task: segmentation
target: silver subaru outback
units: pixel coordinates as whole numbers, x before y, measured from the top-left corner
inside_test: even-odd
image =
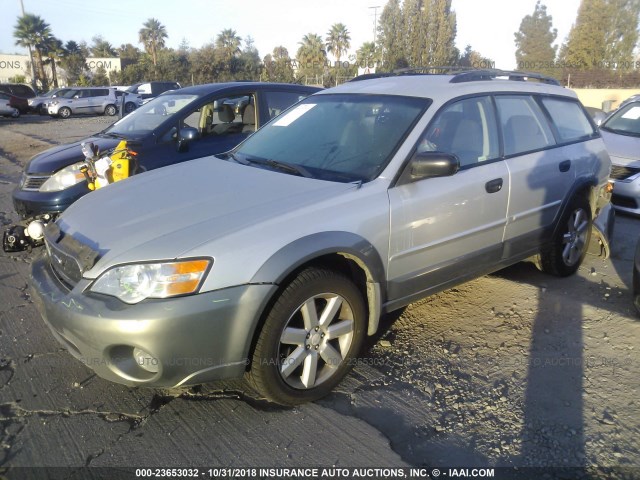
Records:
[[[613,219],[608,180],[610,161],[599,133],[574,94],[551,79],[517,72],[474,71],[443,75],[411,73],[362,79],[310,96],[269,123],[230,152],[164,168],[111,185],[77,201],[46,231],[46,254],[32,264],[32,287],[43,317],[60,343],[103,378],[133,386],[178,387],[245,375],[264,398],[287,406],[326,396],[349,371],[366,335],[375,334],[380,316],[426,296],[531,257],[543,271],[562,276],[574,274],[582,262],[592,236],[606,256]]]

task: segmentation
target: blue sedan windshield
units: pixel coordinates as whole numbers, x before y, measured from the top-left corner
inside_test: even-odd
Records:
[[[171,117],[180,112],[199,97],[193,94],[184,94],[176,93],[158,97],[140,107],[105,130],[103,133],[109,134],[115,134],[138,137],[145,135],[155,129]]]

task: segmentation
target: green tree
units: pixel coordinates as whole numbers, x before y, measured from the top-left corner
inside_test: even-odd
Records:
[[[264,63],[265,71],[264,80],[267,81],[292,83],[295,78],[292,62],[287,49],[283,46],[276,46],[272,53],[265,56],[263,63]]]
[[[86,73],[86,56],[80,45],[74,41],[68,41],[64,47],[64,52],[60,61],[60,65],[65,71],[66,80],[68,85],[77,85],[82,75]]]
[[[640,14],[640,0],[608,0],[608,13],[610,17],[610,25],[605,35],[606,55],[605,60],[618,65],[631,62],[634,58],[634,50],[638,42],[638,30]]]
[[[58,88],[57,64],[64,55],[65,51],[62,41],[52,36],[46,37],[43,47],[44,47],[43,52],[47,58],[44,62],[51,66],[52,78],[52,83],[54,88]]]
[[[382,69],[387,71],[391,71],[398,68],[402,68],[408,65],[406,58],[405,48],[404,19],[400,3],[400,0],[389,0],[385,6],[380,17],[378,28],[378,48],[381,53]]]
[[[92,38],[93,43],[90,49],[91,54],[95,57],[116,57],[117,53],[113,46],[100,35],[97,35]]]
[[[599,63],[605,60],[607,47],[605,42],[608,35],[607,31],[611,23],[608,7],[607,0],[582,0],[578,12],[577,18],[569,33],[566,45],[563,49],[563,61],[579,68],[590,68],[597,67]]]
[[[156,66],[157,62],[158,51],[165,47],[165,40],[168,36],[165,26],[161,24],[156,18],[150,18],[143,24],[143,28],[139,30],[139,42],[143,44],[146,51],[152,58],[153,65]]]
[[[486,69],[495,67],[495,62],[489,58],[485,57],[481,54],[473,49],[471,45],[467,45],[463,53],[459,58],[457,64],[462,67],[477,68]]]
[[[364,42],[361,46],[356,52],[356,59],[358,67],[363,68],[372,68],[376,66],[377,54],[374,42]]]
[[[224,29],[216,38],[215,47],[219,50],[225,62],[231,62],[233,58],[237,57],[241,52],[240,48],[242,40],[233,29]]]
[[[120,59],[121,63],[121,67],[123,70],[130,65],[135,64],[140,60],[141,56],[141,52],[138,48],[128,42],[127,44],[123,44],[118,48],[116,50],[116,54]]]
[[[345,25],[341,23],[337,23],[332,25],[326,37],[326,46],[327,52],[331,53],[336,58],[336,62],[339,64],[342,56],[347,53],[347,52],[350,47],[350,40],[351,40],[349,32]]]
[[[298,66],[298,78],[313,76],[312,77],[316,78],[315,83],[319,83],[317,79],[324,75],[324,71],[327,61],[326,52],[324,48],[324,43],[321,36],[317,34],[310,33],[305,35],[299,45],[296,57]]]
[[[218,55],[214,44],[207,44],[201,48],[192,50],[189,55],[190,67],[190,71],[194,84],[201,84],[215,82],[219,77],[222,66],[217,59]]]
[[[456,18],[456,14],[451,8],[451,0],[431,0],[427,12],[422,12],[427,15],[426,27],[427,41],[427,49],[428,55],[422,57],[423,65],[434,66],[441,66],[452,65],[457,59],[457,51],[455,47],[455,39],[457,31]]]
[[[96,71],[91,78],[91,86],[102,86],[109,85],[109,79],[106,71],[104,67],[100,65]]]
[[[522,19],[519,30],[515,34],[516,56],[517,68],[522,70],[533,71],[552,76],[558,72],[549,65],[555,61],[557,47],[552,44],[557,39],[557,30],[553,28],[551,16],[547,14],[546,6],[538,0],[531,15],[527,15]]]
[[[239,57],[240,63],[240,71],[236,74],[238,75],[237,79],[258,81],[260,78],[260,73],[262,68],[262,64],[258,50],[255,46],[253,38],[250,36],[245,37],[245,46]]]
[[[40,82],[41,87],[44,91],[48,90],[48,81],[44,70],[43,53],[44,45],[47,38],[51,36],[50,26],[38,15],[28,14],[19,17],[15,26],[13,35],[16,40],[15,45],[23,47],[33,49],[36,74],[36,80]]]
[[[428,3],[424,0],[405,0],[402,7],[403,21],[404,29],[406,33],[405,40],[405,54],[408,64],[413,67],[428,66],[423,60],[423,56],[427,57],[428,51],[426,25],[428,17]]]

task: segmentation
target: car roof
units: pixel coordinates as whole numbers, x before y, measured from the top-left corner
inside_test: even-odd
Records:
[[[339,86],[320,92],[320,94],[345,93],[398,95],[428,98],[443,102],[466,95],[501,92],[506,93],[539,93],[551,95],[559,95],[577,99],[577,94],[571,90],[550,82],[538,81],[528,81],[522,78],[514,79],[503,79],[499,76],[482,78],[470,76],[462,79],[459,75],[439,74],[406,74],[375,77],[369,76],[361,80],[348,82]]]
[[[263,82],[227,82],[223,83],[215,83],[185,87],[179,90],[179,94],[195,94],[200,96],[212,93],[226,89],[237,88],[243,88],[261,90],[269,89],[282,90],[294,90],[304,92],[309,92],[313,93],[321,90],[321,88],[294,84]]]

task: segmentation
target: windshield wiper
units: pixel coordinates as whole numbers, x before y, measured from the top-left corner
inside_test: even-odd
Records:
[[[309,178],[315,178],[308,170],[301,166],[295,165],[288,163],[270,159],[255,158],[245,157],[246,161],[250,163],[267,166],[274,168],[279,169],[288,173]],[[233,158],[239,161],[235,156]]]
[[[99,135],[107,137],[114,138],[126,139],[127,137],[121,134],[110,132],[100,132],[100,134]]]

